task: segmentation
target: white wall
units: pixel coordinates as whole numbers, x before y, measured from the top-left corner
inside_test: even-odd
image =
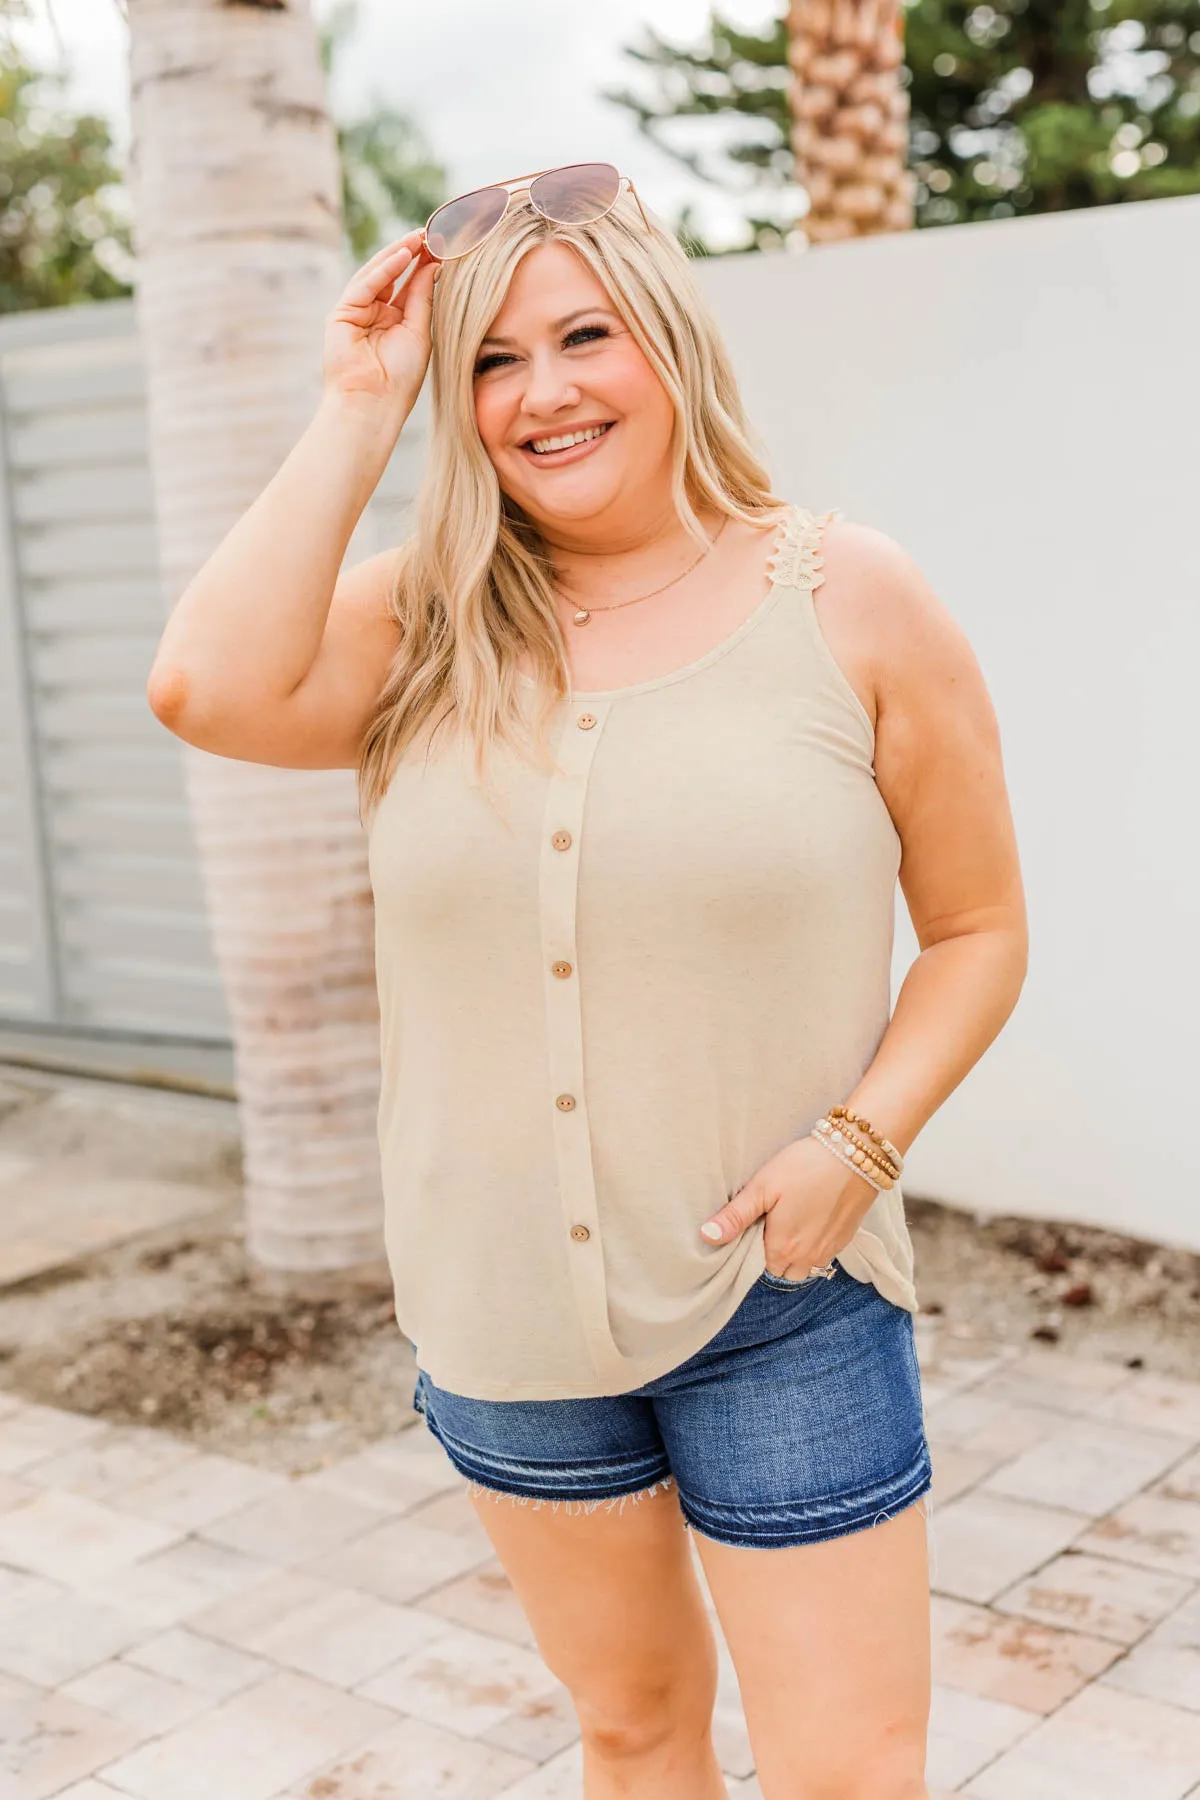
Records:
[[[1200,929],[1196,723],[1200,685],[1200,590],[1196,543],[1200,401],[1200,199],[1182,199],[877,239],[798,256],[724,258],[703,268],[781,492],[817,509],[833,505],[894,535],[916,556],[975,645],[999,713],[1031,907],[1032,967],[1024,996],[1004,1035],[913,1148],[907,1189],[975,1208],[1079,1219],[1200,1249]],[[905,921],[897,969],[915,952]]]

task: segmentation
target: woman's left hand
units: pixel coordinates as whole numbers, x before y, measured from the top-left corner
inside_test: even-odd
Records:
[[[865,1179],[845,1166],[811,1136],[791,1142],[767,1161],[701,1229],[702,1235],[712,1243],[731,1243],[757,1219],[765,1216],[764,1247],[767,1269],[772,1274],[798,1282],[808,1277],[811,1269],[826,1264],[850,1242],[877,1194]]]

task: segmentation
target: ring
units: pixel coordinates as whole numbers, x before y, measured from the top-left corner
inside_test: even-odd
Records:
[[[835,1263],[831,1261],[826,1264],[812,1267],[809,1272],[809,1278],[820,1277],[827,1279],[833,1278],[836,1273]]]

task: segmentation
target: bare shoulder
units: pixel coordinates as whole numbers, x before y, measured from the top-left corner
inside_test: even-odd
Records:
[[[870,690],[874,728],[873,765],[877,787],[902,842],[900,881],[922,951],[952,936],[998,926],[1019,936],[1024,932],[1024,904],[997,717],[981,671],[966,638],[912,557],[886,534],[855,524],[836,522],[825,528],[824,583],[814,596],[819,619],[830,646],[859,669]]]
[[[909,905],[921,906],[920,846],[944,861],[946,836],[961,832],[964,843],[990,829],[1007,843],[1010,838],[997,717],[985,681],[969,642],[912,557],[888,535],[860,525],[837,522],[826,527],[824,555],[825,582],[815,596],[821,626],[833,650],[867,689],[874,732],[874,766],[878,787],[905,843]]]
[[[868,686],[876,707],[914,687],[929,693],[930,679],[948,681],[978,680],[977,664],[967,638],[908,551],[889,535],[864,524],[838,519],[825,526],[822,543],[824,581],[815,597],[821,623],[834,651],[858,677],[855,683]]]

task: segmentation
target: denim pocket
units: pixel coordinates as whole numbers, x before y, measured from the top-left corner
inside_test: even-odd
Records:
[[[793,1281],[764,1270],[759,1279],[762,1284],[786,1292],[793,1292],[810,1285],[814,1282],[823,1278],[815,1276],[804,1277],[797,1281]]]

